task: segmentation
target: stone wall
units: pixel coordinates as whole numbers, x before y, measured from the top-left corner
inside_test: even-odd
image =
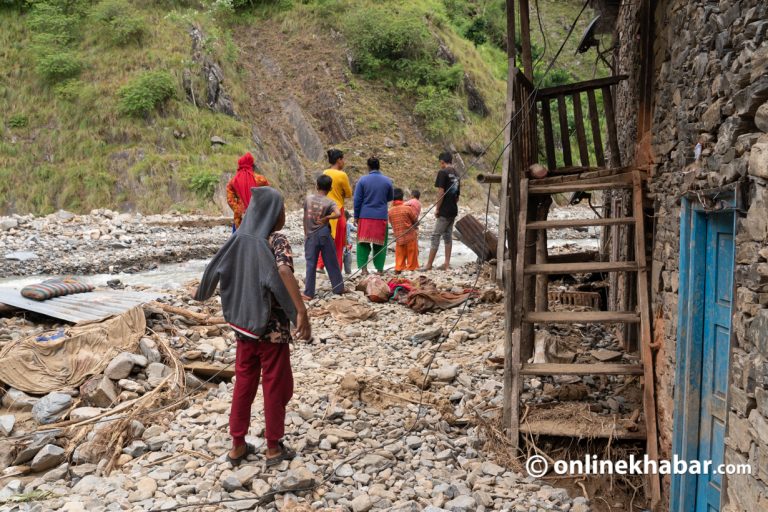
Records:
[[[623,148],[634,148],[636,161],[643,161],[641,140],[648,140],[652,169],[651,196],[654,200],[656,217],[652,255],[652,297],[655,341],[661,344],[656,356],[658,416],[662,457],[671,456],[679,277],[680,196],[696,189],[703,198],[714,197],[719,190],[739,188],[746,191],[737,227],[734,309],[726,462],[749,462],[754,470],[752,476],[730,476],[727,485],[727,511],[768,510],[768,153],[768,3],[762,0],[721,1],[687,0],[655,1],[653,49],[654,59],[653,109],[651,131],[636,134],[640,82],[634,78],[642,60],[640,43],[632,37],[641,25],[640,13],[632,1],[622,5],[617,22],[619,72],[629,73],[633,77],[617,91],[617,109]],[[694,153],[697,142],[702,144],[702,156],[696,161]],[[669,500],[669,480],[665,484],[665,502]]]

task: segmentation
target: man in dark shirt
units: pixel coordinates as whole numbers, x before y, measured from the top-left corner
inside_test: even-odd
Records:
[[[439,247],[440,239],[443,239],[445,247],[445,261],[442,269],[448,269],[450,265],[453,225],[458,212],[458,202],[460,194],[460,178],[452,163],[453,158],[451,152],[442,152],[439,157],[440,169],[437,175],[435,186],[438,190],[438,198],[434,208],[437,219],[434,230],[431,236],[431,246],[427,264],[424,270],[431,270]]]
[[[325,263],[334,293],[340,294],[344,292],[344,284],[335,250],[334,241],[331,235],[329,221],[341,217],[340,209],[334,201],[327,197],[332,187],[332,180],[329,176],[322,174],[317,179],[317,193],[306,198],[304,204],[305,257],[307,261],[304,297],[305,301],[314,298],[315,290],[317,260],[321,254]]]

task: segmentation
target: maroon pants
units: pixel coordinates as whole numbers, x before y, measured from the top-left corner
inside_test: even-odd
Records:
[[[264,396],[265,435],[269,448],[275,449],[284,434],[285,424],[286,406],[292,396],[293,390],[293,380],[290,359],[290,348],[288,343],[259,342],[237,339],[235,372],[236,378],[233,395],[230,417],[230,433],[233,439],[233,446],[244,445],[250,422],[251,407],[256,395],[261,377]]]

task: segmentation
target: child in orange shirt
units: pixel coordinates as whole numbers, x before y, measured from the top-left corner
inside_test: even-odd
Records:
[[[396,238],[395,257],[395,272],[399,273],[405,270],[415,270],[419,267],[418,260],[418,232],[415,227],[418,217],[415,210],[412,206],[408,205],[403,202],[404,195],[403,190],[399,188],[395,188],[393,205],[390,210],[388,215],[391,226],[392,224],[393,233]]]

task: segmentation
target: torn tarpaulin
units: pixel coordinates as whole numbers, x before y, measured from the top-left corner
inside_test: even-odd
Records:
[[[113,358],[122,352],[134,352],[146,329],[145,315],[141,307],[135,307],[120,315],[100,322],[76,326],[65,330],[65,336],[46,341],[37,341],[34,336],[6,345],[0,353],[0,381],[22,391],[41,394],[61,389],[76,387],[83,383],[88,376],[101,373]]]

